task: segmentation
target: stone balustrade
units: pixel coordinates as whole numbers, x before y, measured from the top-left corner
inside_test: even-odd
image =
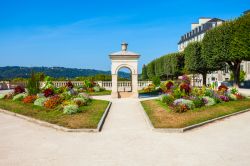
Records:
[[[128,91],[130,90],[128,89],[132,87],[131,81],[118,81],[118,87],[120,91]],[[112,81],[96,81],[97,84],[101,87],[105,88],[107,90],[112,90]],[[138,90],[140,90],[152,83],[152,81],[138,81]],[[11,83],[8,81],[1,81],[0,84],[0,89],[10,89],[11,87]],[[53,81],[54,86],[57,87],[61,87],[66,85],[68,81]],[[81,86],[83,85],[83,81],[71,81],[74,86]],[[41,86],[45,83],[44,82],[40,82]],[[2,85],[6,85],[5,87]],[[124,89],[125,87],[125,90]]]
[[[97,84],[101,87],[106,89],[107,90],[111,90],[112,88],[112,81],[96,81]],[[125,89],[131,88],[131,81],[118,81],[118,88],[122,89],[123,88],[127,88]],[[152,81],[138,81],[138,90],[140,90],[152,83]],[[53,81],[54,86],[57,87],[61,87],[66,85],[67,83],[67,81]],[[71,81],[74,86],[81,86],[83,85],[83,81]]]

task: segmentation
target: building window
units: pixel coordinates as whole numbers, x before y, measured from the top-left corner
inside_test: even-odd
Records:
[[[241,63],[240,67],[240,71],[241,69],[243,72],[244,68],[244,67]]]

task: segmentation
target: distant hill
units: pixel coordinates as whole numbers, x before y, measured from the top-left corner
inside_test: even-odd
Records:
[[[19,77],[24,78],[28,78],[30,75],[31,71],[38,72],[42,72],[49,76],[56,78],[64,77],[69,78],[73,78],[83,76],[91,76],[95,75],[100,74],[110,75],[111,73],[110,71],[106,71],[90,69],[80,69],[74,68],[54,67],[30,67],[12,66],[8,66],[4,67],[0,67],[0,79],[2,80],[7,79],[11,79]],[[119,72],[119,76],[125,78],[129,78],[130,74],[128,73],[123,72]]]

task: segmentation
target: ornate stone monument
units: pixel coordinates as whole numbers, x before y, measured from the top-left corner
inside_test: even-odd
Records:
[[[138,60],[140,56],[139,54],[132,52],[128,51],[127,48],[128,44],[126,43],[122,43],[122,49],[121,51],[110,54],[109,56],[111,60],[111,65],[112,83],[112,92],[111,94],[112,98],[118,98],[119,93],[118,92],[118,71],[122,68],[128,68],[131,72],[131,78],[132,84],[131,82],[132,89],[130,93],[131,93],[130,97],[137,98],[138,96]]]

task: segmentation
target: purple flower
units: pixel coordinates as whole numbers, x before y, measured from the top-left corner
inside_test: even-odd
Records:
[[[228,102],[229,100],[230,99],[226,96],[222,96],[224,95],[220,96],[219,96],[222,101]]]
[[[202,98],[203,103],[206,104],[208,103],[208,100],[206,98]]]

